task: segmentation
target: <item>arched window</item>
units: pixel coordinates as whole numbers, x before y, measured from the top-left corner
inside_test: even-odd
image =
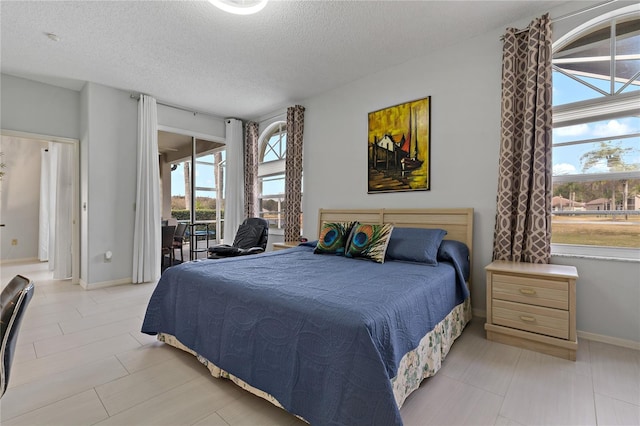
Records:
[[[553,149],[552,251],[556,253],[571,253],[576,249],[564,245],[597,246],[601,253],[603,246],[613,247],[640,248],[640,111],[638,107],[640,96],[640,13],[632,6],[612,12],[590,21],[574,30],[553,44]]]
[[[273,161],[284,160],[286,157],[286,123],[282,122],[278,122],[268,133],[260,147],[260,153],[259,157],[261,163],[265,163]]]
[[[259,138],[259,151],[258,180],[259,190],[258,199],[259,215],[268,220],[272,229],[283,229],[284,225],[285,175],[286,166],[285,162],[286,154],[286,141],[287,137],[286,128],[286,122],[280,121],[269,125]]]

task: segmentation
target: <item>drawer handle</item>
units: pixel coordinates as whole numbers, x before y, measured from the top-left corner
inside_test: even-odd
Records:
[[[520,319],[525,322],[535,322],[535,318],[530,316],[520,316]]]
[[[519,290],[522,294],[529,295],[535,295],[536,293],[536,291],[532,289],[526,288],[522,288]]]

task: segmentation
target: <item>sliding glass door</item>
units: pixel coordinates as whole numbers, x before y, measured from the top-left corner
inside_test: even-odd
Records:
[[[170,184],[163,185],[165,195],[170,197],[170,217],[180,223],[188,224],[186,242],[191,259],[206,257],[206,248],[217,243],[223,238],[225,172],[225,144],[188,136],[174,134],[160,131],[159,136],[159,148],[161,156],[161,171],[170,172]],[[169,208],[168,203],[164,211]],[[166,213],[162,216],[168,218]]]

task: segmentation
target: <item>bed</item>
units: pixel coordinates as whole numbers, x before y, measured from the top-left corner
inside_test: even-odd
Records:
[[[159,340],[195,355],[214,376],[230,379],[243,388],[281,407],[311,424],[360,425],[401,425],[400,409],[405,399],[423,380],[438,371],[451,346],[471,317],[469,277],[472,257],[473,209],[401,209],[349,210],[320,209],[318,230],[332,223],[393,224],[394,229],[411,228],[412,233],[445,230],[444,242],[438,244],[438,259],[435,265],[387,256],[383,263],[333,254],[316,254],[316,241],[292,248],[247,257],[189,262],[166,270],[150,299],[141,332],[158,336]]]

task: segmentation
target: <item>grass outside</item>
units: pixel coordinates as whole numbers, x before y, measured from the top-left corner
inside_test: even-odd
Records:
[[[614,219],[610,216],[595,216],[554,216],[552,220],[552,243],[584,245],[590,245],[633,248],[640,248],[640,216],[629,216],[627,219],[620,217]]]
[[[268,212],[263,212],[261,216],[269,222],[269,226],[274,229],[278,229],[278,220],[280,220],[280,228],[284,228],[285,220],[285,215],[284,211],[280,212],[280,215],[278,215],[278,212],[270,212],[266,211]],[[303,212],[300,215],[300,229],[303,230]]]

